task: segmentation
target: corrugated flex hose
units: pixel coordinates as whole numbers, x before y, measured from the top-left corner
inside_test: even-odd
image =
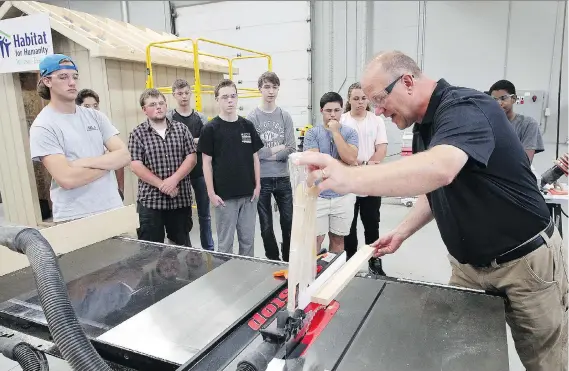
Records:
[[[10,338],[0,338],[0,350],[4,356],[14,361],[18,362],[23,371],[48,371],[49,369],[47,359],[43,353],[26,343]]]
[[[69,363],[73,370],[82,371],[111,371],[111,369],[99,355],[87,337],[76,316],[68,295],[66,286],[58,264],[56,255],[47,240],[36,229],[24,227],[1,227],[0,232],[0,245],[6,246],[12,250],[27,256],[34,274],[40,300],[48,325],[51,335],[65,360]]]
[[[276,354],[280,347],[278,344],[263,341],[253,352],[246,355],[243,360],[240,361],[237,367],[237,371],[263,371],[267,370],[268,364],[273,358]]]

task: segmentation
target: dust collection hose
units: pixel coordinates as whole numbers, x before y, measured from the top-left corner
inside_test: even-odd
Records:
[[[276,354],[280,347],[278,344],[265,341],[252,352],[246,355],[243,360],[240,361],[237,367],[237,371],[265,371],[267,368],[269,363],[273,358]]]
[[[23,371],[48,371],[49,369],[46,356],[40,351],[35,349],[30,345],[24,342],[7,338],[0,338],[0,350],[5,357],[14,361],[18,362]]]
[[[84,371],[111,371],[111,369],[99,355],[94,348],[84,332],[76,316],[67,293],[67,289],[54,252],[51,246],[38,230],[26,227],[1,227],[0,232],[0,245],[6,246],[12,250],[27,256],[34,274],[40,300],[48,325],[51,334],[64,359],[68,362],[73,370]]]

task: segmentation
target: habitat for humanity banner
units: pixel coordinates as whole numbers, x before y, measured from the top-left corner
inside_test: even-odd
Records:
[[[47,55],[53,54],[53,47],[49,15],[45,13],[31,15],[8,19],[0,21],[0,73],[6,73],[38,70],[40,61]]]

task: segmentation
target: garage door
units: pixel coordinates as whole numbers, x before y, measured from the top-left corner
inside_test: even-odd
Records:
[[[180,37],[202,37],[270,54],[273,60],[273,71],[277,73],[281,81],[281,87],[277,104],[290,113],[297,127],[303,126],[310,122],[310,111],[308,107],[310,103],[310,34],[310,1],[275,2],[269,1],[225,1],[177,8],[176,28]],[[257,88],[257,78],[267,69],[266,60],[255,59],[235,62],[241,73],[233,78],[239,87]],[[217,55],[236,56],[238,51],[200,42],[200,49]],[[240,115],[245,116],[259,104],[259,98],[240,99]]]

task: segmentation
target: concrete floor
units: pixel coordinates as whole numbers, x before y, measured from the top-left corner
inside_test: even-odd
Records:
[[[436,224],[432,222],[409,239],[405,243],[396,254],[384,258],[384,269],[388,275],[440,283],[447,283],[451,272],[446,255],[446,251],[439,234]],[[405,216],[409,212],[408,208],[400,204],[398,199],[384,199],[381,208],[381,214],[380,233],[384,233],[395,227]],[[516,352],[508,329],[508,339],[510,362],[510,371],[520,371],[524,370]],[[50,371],[66,371],[71,370],[64,361],[50,358]],[[264,257],[263,243],[259,233],[258,219],[257,222],[257,232],[255,242],[255,256]],[[16,364],[0,356],[0,371],[21,370]],[[194,210],[194,227],[191,233],[192,243],[199,246],[199,224]],[[278,213],[275,213],[275,230],[278,240],[280,240],[280,229],[278,221]],[[360,222],[358,232],[360,243],[363,242],[363,229]],[[3,212],[0,203],[0,225],[3,225]],[[567,252],[567,238],[564,243]],[[215,230],[215,222],[212,226]],[[214,241],[216,238],[214,229]],[[327,246],[327,240],[323,243]],[[235,249],[237,249],[237,243],[235,243]]]

